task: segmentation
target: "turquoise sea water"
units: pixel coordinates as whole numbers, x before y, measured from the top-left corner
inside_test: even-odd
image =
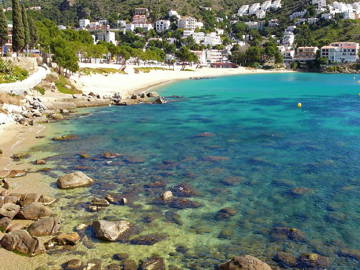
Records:
[[[89,242],[95,243],[96,249],[79,248],[90,257],[97,255],[110,263],[112,254],[127,251],[132,259],[139,260],[155,253],[164,257],[169,265],[175,265],[183,269],[213,269],[213,265],[225,261],[232,255],[249,254],[257,256],[276,267],[272,257],[279,251],[285,251],[297,256],[305,252],[314,252],[330,258],[332,265],[326,269],[360,269],[360,263],[352,258],[341,256],[341,249],[360,249],[360,95],[359,75],[289,74],[270,74],[248,75],[201,80],[184,81],[162,87],[159,91],[164,96],[181,96],[164,105],[145,105],[98,108],[87,110],[90,114],[54,124],[58,135],[73,133],[80,136],[80,140],[57,143],[53,142],[46,145],[47,151],[60,153],[51,158],[57,168],[56,175],[73,171],[79,166],[90,176],[96,179],[96,184],[86,189],[59,192],[63,209],[62,216],[65,220],[64,228],[71,229],[78,224],[100,218],[117,219],[126,218],[140,226],[143,232],[164,232],[169,235],[168,239],[149,247],[115,243],[107,244],[95,240],[90,231],[87,236]],[[201,203],[199,208],[182,210],[153,202],[162,191],[168,190],[179,183],[188,183],[198,194],[188,199]],[[104,196],[109,193],[127,196],[131,203],[127,206],[114,206],[97,213],[89,213],[84,208],[93,196]],[[305,241],[271,237],[273,228],[279,226],[300,229],[305,235]],[[237,214],[226,219],[215,219],[216,212],[225,207],[233,208]],[[125,155],[109,162],[100,157],[103,152],[115,152]],[[156,181],[163,181],[167,187],[154,188],[146,186]],[[179,215],[181,222],[173,223],[168,217],[169,213]],[[93,158],[81,159],[77,154],[83,152],[90,154]],[[302,102],[302,109],[297,108],[297,102]],[[196,136],[205,132],[212,136]]]

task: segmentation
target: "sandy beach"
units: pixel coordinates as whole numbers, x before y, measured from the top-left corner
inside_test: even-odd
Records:
[[[212,68],[208,68],[194,69],[194,71],[181,71],[179,66],[174,70],[166,70],[162,71],[158,70],[154,70],[147,73],[135,73],[134,69],[138,66],[127,66],[125,70],[126,74],[115,74],[103,75],[95,74],[86,76],[77,74],[71,77],[81,90],[86,93],[93,92],[102,95],[110,95],[115,93],[119,93],[123,96],[130,95],[135,92],[136,93],[142,92],[158,86],[180,80],[184,80],[198,78],[202,78],[226,76],[267,73],[284,73],[293,72],[293,71],[282,69],[271,70],[253,69],[242,67],[232,69]],[[113,68],[120,69],[120,65],[96,64],[80,64],[80,67],[85,68]]]

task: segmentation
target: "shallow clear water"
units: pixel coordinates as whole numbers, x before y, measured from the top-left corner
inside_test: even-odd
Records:
[[[271,259],[279,250],[287,251],[296,256],[304,252],[315,252],[331,258],[332,264],[329,269],[360,269],[360,264],[353,259],[337,256],[341,248],[360,249],[360,95],[359,75],[295,74],[268,74],[227,77],[205,80],[190,80],[168,85],[160,89],[162,95],[169,96],[175,95],[183,97],[163,105],[145,105],[98,108],[87,110],[90,114],[54,124],[57,135],[74,133],[80,136],[80,140],[46,144],[46,150],[60,154],[51,158],[57,167],[56,174],[73,171],[78,166],[87,166],[85,173],[96,179],[96,184],[88,188],[71,191],[59,191],[59,196],[63,197],[61,215],[65,220],[64,228],[69,230],[78,224],[100,218],[126,218],[139,225],[144,232],[165,232],[169,234],[169,238],[152,246],[137,246],[115,243],[102,243],[95,240],[88,231],[88,239],[96,244],[96,249],[78,248],[84,252],[82,256],[97,256],[110,263],[113,253],[128,252],[134,260],[139,260],[156,253],[164,257],[168,264],[176,265],[184,269],[212,269],[213,265],[239,254],[251,254],[276,265]],[[199,194],[189,199],[202,203],[201,208],[180,210],[152,203],[160,193],[182,182],[189,183]],[[112,206],[98,213],[87,212],[83,206],[94,196],[104,196],[109,193],[127,195],[132,203],[128,206]],[[272,239],[271,230],[277,226],[293,227],[305,232],[306,242]],[[100,156],[105,151],[115,152],[138,159],[137,163],[125,162],[123,157],[113,160],[110,165]],[[236,215],[226,220],[215,220],[216,211],[228,206],[236,211]],[[168,210],[179,213],[183,224],[179,225],[166,221],[164,214]],[[145,188],[144,185],[158,180],[166,182],[167,188]],[[241,181],[230,186],[222,181],[234,176]],[[97,159],[80,159],[77,154],[84,151]],[[295,195],[291,192],[295,188],[306,188],[304,195]],[[175,252],[178,245],[189,247],[188,253]],[[151,216],[156,219],[150,223],[144,222],[144,216]],[[199,137],[195,135],[209,131],[213,136]],[[298,101],[302,103],[302,109],[297,108]]]

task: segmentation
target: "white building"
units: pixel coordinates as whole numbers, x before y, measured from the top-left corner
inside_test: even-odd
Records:
[[[281,8],[282,7],[281,0],[276,0],[272,2],[271,7],[272,9],[276,10]]]
[[[205,39],[205,33],[203,32],[193,32],[191,36],[192,36],[196,44],[201,44]]]
[[[126,30],[128,31],[132,31],[132,32],[136,30],[134,29],[141,29],[145,31],[149,31],[149,30],[153,29],[153,25],[151,24],[146,23],[144,24],[138,23],[140,24],[138,24],[131,23],[126,25]]]
[[[264,2],[261,4],[261,10],[262,10],[266,11],[270,9],[272,4],[271,0],[268,0]]]
[[[249,5],[244,5],[240,7],[237,14],[239,17],[243,16],[247,14],[249,9]]]
[[[289,16],[291,20],[295,19],[296,18],[300,18],[304,17],[307,12],[307,10],[302,10],[304,11],[295,12],[293,13]]]
[[[214,47],[215,46],[220,45],[222,44],[222,40],[221,40],[220,36],[216,35],[218,34],[214,32],[211,33],[206,35],[205,36],[203,44],[206,46]]]
[[[203,23],[197,21],[194,17],[187,16],[185,17],[181,17],[178,22],[178,28],[182,29],[195,30],[197,28],[201,28],[203,27]]]
[[[308,24],[316,24],[319,20],[319,18],[313,17],[312,18],[308,18],[307,20]]]
[[[224,35],[224,29],[217,29],[219,28],[215,29],[216,33],[219,35]]]
[[[249,29],[253,29],[260,30],[264,28],[264,22],[260,21],[252,21],[248,22],[245,22],[245,23],[248,27]]]
[[[294,43],[295,39],[295,36],[293,32],[285,32],[283,36],[282,42],[281,44],[288,47],[292,47]]]
[[[171,17],[176,17],[178,21],[181,17],[178,13],[178,12],[174,10],[170,10],[168,13],[168,15],[171,19]]]
[[[261,10],[257,10],[255,13],[255,14],[258,19],[262,19],[266,17],[266,11],[259,9]]]
[[[193,36],[194,32],[194,30],[186,30],[186,28],[183,32],[183,38],[187,38],[189,36]]]
[[[58,29],[61,30],[65,30],[68,28],[66,26],[62,25],[58,25]]]
[[[279,20],[277,19],[271,19],[268,24],[269,27],[274,27],[279,26]]]
[[[115,46],[117,43],[115,37],[115,32],[111,31],[101,31],[97,33],[96,34],[96,41],[102,41],[114,44]]]
[[[261,7],[260,3],[256,3],[252,4],[249,8],[249,12],[248,10],[249,15],[255,15],[256,11],[260,9]]]
[[[318,8],[323,8],[327,6],[326,1],[327,0],[311,0],[311,4],[313,5],[317,5]]]
[[[84,29],[88,27],[89,25],[90,27],[90,20],[88,19],[80,19],[79,22],[79,27],[82,29]]]
[[[118,20],[117,23],[118,27],[121,28],[126,28],[126,24],[127,24],[125,20]]]
[[[330,62],[339,63],[350,63],[357,62],[359,57],[358,55],[359,53],[359,44],[354,42],[335,42],[337,43],[332,43],[328,46],[325,46],[321,48],[321,57],[323,57],[327,58]]]
[[[323,13],[325,14],[321,14],[321,18],[325,20],[332,20],[333,19],[333,15],[329,13]]]
[[[156,20],[155,26],[155,30],[159,33],[163,32],[169,29],[170,28],[170,24],[171,24],[169,20],[158,20],[157,22]]]

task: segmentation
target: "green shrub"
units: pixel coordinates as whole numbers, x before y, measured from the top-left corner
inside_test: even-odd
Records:
[[[0,59],[0,83],[8,83],[25,80],[29,75],[28,71],[25,70],[15,65],[9,61],[5,61]]]
[[[81,94],[82,92],[75,87],[67,78],[61,75],[57,81],[56,80],[55,84],[59,92],[65,94]]]

